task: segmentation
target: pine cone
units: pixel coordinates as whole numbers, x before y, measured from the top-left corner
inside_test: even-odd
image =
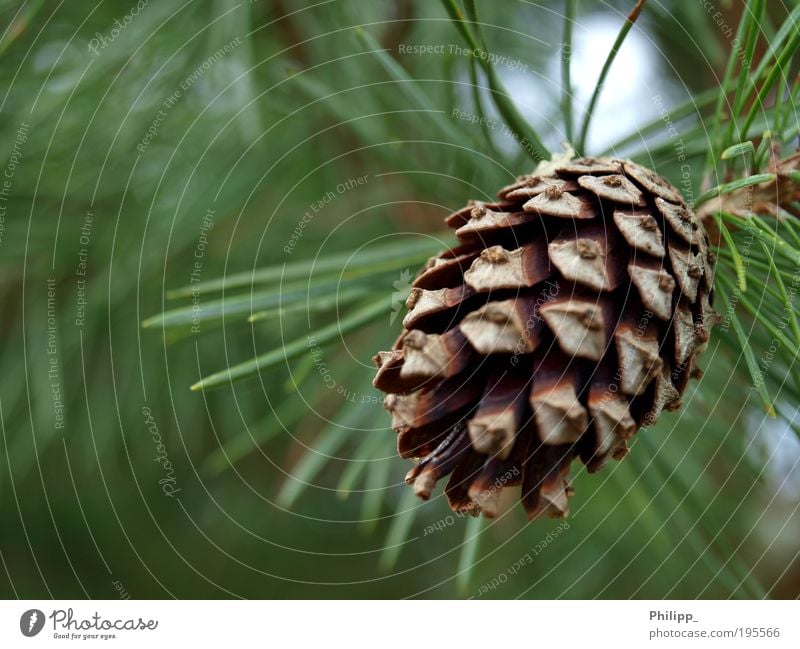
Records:
[[[640,427],[652,425],[664,410],[678,409],[689,378],[702,374],[695,364],[718,317],[711,307],[714,258],[706,232],[676,189],[655,173],[629,161],[585,158],[550,167],[544,174],[525,176],[500,190],[498,203],[474,202],[445,219],[455,229],[460,245],[429,260],[414,281],[403,331],[392,350],[377,354],[374,386],[390,394],[385,398],[402,458],[420,458],[405,480],[426,500],[439,479],[451,475],[444,490],[453,511],[497,516],[501,491],[521,484],[521,500],[529,516],[567,516],[571,461],[578,457],[593,473],[610,457],[619,460],[628,453],[627,442]]]

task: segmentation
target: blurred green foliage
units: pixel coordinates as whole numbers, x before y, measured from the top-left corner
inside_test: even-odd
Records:
[[[401,482],[408,464],[394,458],[394,441],[372,380],[371,356],[399,332],[391,314],[404,280],[432,251],[450,243],[440,219],[470,198],[487,199],[513,176],[532,168],[531,156],[505,132],[488,132],[452,115],[455,109],[496,119],[506,115],[493,101],[490,72],[449,51],[462,38],[440,3],[339,0],[295,7],[281,2],[208,1],[63,3],[0,1],[0,133],[9,181],[0,241],[4,373],[0,377],[0,551],[0,593],[6,597],[116,597],[121,586],[133,597],[471,597],[531,552],[537,556],[484,597],[797,597],[799,588],[797,495],[764,474],[777,447],[765,443],[767,429],[793,427],[798,383],[770,384],[770,396],[786,416],[772,424],[749,384],[740,340],[713,338],[704,380],[691,390],[684,409],[640,437],[627,460],[591,477],[579,473],[568,530],[557,520],[526,523],[518,510],[491,524],[453,517],[441,497],[417,503]],[[718,152],[780,123],[776,141],[797,138],[793,57],[780,63],[777,87],[788,86],[784,106],[754,113],[751,130],[736,133],[727,106],[714,111],[731,44],[699,3],[675,2],[649,6],[637,24],[657,58],[651,92],[673,98],[669,108],[696,169],[690,190],[696,194],[728,181]],[[481,9],[487,48],[530,66],[526,73],[502,77],[511,96],[532,85],[511,107],[533,124],[546,147],[557,151],[564,136],[557,60],[564,8],[509,1]],[[648,127],[632,129],[613,151],[638,158],[679,182],[680,166],[660,115]],[[573,39],[584,38],[598,16],[621,25],[630,3],[578,4]],[[775,6],[753,18],[761,57],[768,57],[789,9]],[[251,381],[229,384],[225,368],[267,357]],[[446,45],[444,56],[401,55],[404,43]],[[222,390],[189,391],[190,386],[220,371]],[[757,320],[742,305],[745,336],[764,337]],[[794,356],[783,356],[767,379],[791,375]],[[727,22],[739,22],[741,3],[720,3]],[[748,295],[759,305],[768,276]],[[602,94],[593,128],[602,128]],[[775,69],[776,51],[760,79]],[[728,90],[743,76],[733,69]]]

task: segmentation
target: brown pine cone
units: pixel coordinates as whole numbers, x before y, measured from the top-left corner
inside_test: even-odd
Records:
[[[473,203],[446,218],[461,244],[430,259],[414,281],[402,334],[391,351],[377,354],[375,386],[390,394],[385,398],[402,457],[419,459],[405,479],[426,500],[439,479],[451,475],[444,490],[453,511],[497,516],[501,490],[521,484],[521,500],[529,516],[567,516],[571,461],[577,457],[593,472],[611,457],[619,460],[628,453],[627,442],[640,427],[653,424],[664,410],[678,409],[689,378],[701,375],[696,362],[718,317],[711,307],[714,256],[705,230],[674,187],[653,172],[627,160],[583,158],[551,166],[546,172],[521,178],[500,190],[498,203]]]

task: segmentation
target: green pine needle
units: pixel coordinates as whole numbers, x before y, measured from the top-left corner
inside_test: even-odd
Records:
[[[597,81],[585,114],[577,143],[576,149],[579,154],[585,154],[586,141],[591,123],[599,97],[605,83],[606,78],[620,49],[633,26],[637,20],[645,4],[645,0],[638,0],[636,4],[627,17],[612,47],[607,56]]]
[[[566,139],[570,144],[573,140],[573,107],[572,103],[573,95],[571,76],[572,42],[573,25],[575,18],[576,0],[567,0],[564,17],[561,53],[561,83],[562,87],[561,100],[561,108],[564,119]]]
[[[464,526],[464,538],[459,556],[456,581],[457,590],[463,595],[467,594],[474,572],[482,538],[485,532],[482,528],[486,525],[483,517],[475,517],[468,520]]]
[[[326,345],[349,333],[362,328],[382,315],[388,314],[390,309],[389,300],[381,300],[360,309],[320,329],[255,358],[220,371],[203,378],[191,386],[192,391],[207,390],[223,387],[238,381],[254,378],[261,372],[278,364],[309,353],[312,346]]]
[[[776,177],[773,173],[762,173],[735,180],[718,186],[705,192],[698,197],[695,206],[699,206],[713,198],[731,193],[735,191],[760,184],[774,181]]]
[[[477,20],[477,10],[476,5],[471,6],[474,14],[474,26],[479,36],[475,37],[465,21],[463,15],[454,0],[441,0],[446,10],[459,31],[465,39],[472,50],[483,50],[488,55],[480,57],[480,62],[486,74],[493,101],[497,109],[515,136],[522,149],[536,162],[550,159],[550,155],[537,133],[519,112],[514,103],[512,97],[505,88],[497,74],[494,65],[490,59],[488,50],[481,48],[478,41],[486,43],[480,24]]]
[[[729,318],[731,327],[738,341],[743,359],[752,380],[753,386],[760,398],[765,411],[772,417],[776,416],[773,402],[765,386],[764,377],[746,333],[734,311],[735,307],[732,303],[726,290],[718,283],[718,289],[726,306],[725,315]]]

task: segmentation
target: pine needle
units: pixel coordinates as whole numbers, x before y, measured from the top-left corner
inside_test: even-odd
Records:
[[[757,96],[752,104],[742,127],[742,132],[746,133],[753,122],[758,111],[764,110],[764,103],[767,97],[772,90],[779,78],[788,78],[787,67],[796,55],[800,45],[800,29],[795,28],[790,38],[776,60],[769,72]]]
[[[426,113],[445,139],[449,142],[459,142],[462,138],[462,133],[443,113],[420,88],[419,80],[410,76],[397,61],[386,52],[371,34],[361,28],[356,28],[355,32],[356,36],[366,50],[371,52],[384,70],[396,83],[401,93],[405,95],[413,107]]]
[[[571,76],[572,44],[573,25],[575,13],[575,5],[578,0],[566,0],[563,28],[561,54],[561,83],[562,87],[561,100],[561,109],[564,122],[566,138],[569,143],[573,143],[573,107],[572,103],[573,95]]]
[[[381,554],[379,565],[382,570],[387,571],[394,569],[403,547],[417,538],[410,538],[410,530],[422,506],[412,489],[404,489],[385,541],[385,547]]]
[[[168,291],[167,297],[171,299],[190,297],[197,293],[206,294],[212,292],[228,291],[239,288],[249,288],[255,285],[274,283],[332,275],[336,277],[350,278],[356,276],[368,276],[375,273],[376,269],[400,268],[424,261],[427,257],[440,251],[442,247],[442,241],[447,241],[451,236],[448,232],[430,237],[418,238],[405,241],[394,241],[390,244],[374,246],[355,252],[332,253],[323,256],[300,260],[239,273],[229,274],[221,278],[197,283]]]
[[[720,231],[730,253],[733,261],[734,268],[736,272],[739,290],[744,293],[747,289],[747,284],[746,280],[747,274],[740,252],[734,242],[729,230],[724,225],[720,225]]]
[[[723,78],[717,91],[717,100],[710,131],[709,146],[707,151],[705,169],[710,173],[714,168],[717,152],[724,147],[723,138],[721,130],[724,110],[726,105],[738,59],[736,51],[732,47],[729,53]],[[753,0],[745,7],[737,29],[735,40],[738,44],[744,42],[744,35],[748,30],[753,18],[753,14],[749,6],[761,0]],[[747,129],[740,131],[746,133]]]
[[[585,155],[585,147],[589,129],[596,105],[608,74],[618,53],[628,34],[637,20],[645,4],[645,0],[638,0],[636,4],[629,14],[608,54],[597,81],[585,114],[576,149],[579,155]]]
[[[744,21],[746,25],[746,33],[743,50],[737,54],[741,61],[741,69],[732,104],[732,115],[739,115],[745,104],[746,99],[745,90],[748,79],[752,85],[754,82],[747,73],[754,59],[755,49],[761,27],[760,26],[764,13],[765,0],[753,0],[752,5],[745,8],[745,12],[750,12],[749,20]],[[730,119],[726,142],[734,139],[736,119]],[[749,125],[745,125],[740,136],[747,133]]]
[[[382,300],[364,307],[345,317],[305,336],[253,359],[233,366],[205,377],[191,386],[192,391],[207,390],[227,386],[234,382],[254,378],[262,371],[281,363],[310,352],[309,340],[313,337],[313,346],[323,346],[353,331],[358,330],[382,315],[388,314],[390,307],[389,300]]]
[[[726,183],[713,188],[707,191],[697,198],[695,205],[698,206],[714,198],[748,187],[760,184],[774,181],[776,177],[775,174],[769,173],[757,174]]]
[[[365,434],[355,453],[342,473],[337,488],[338,495],[344,499],[348,497],[361,477],[365,472],[370,462],[386,460],[376,460],[376,458],[386,457],[394,452],[392,448],[386,448],[388,453],[381,453],[382,447],[391,447],[385,442],[391,439],[388,435],[384,436],[378,431]]]
[[[772,401],[764,383],[764,378],[744,330],[738,318],[734,312],[735,305],[732,304],[726,291],[719,285],[718,290],[727,306],[726,317],[730,319],[730,324],[738,341],[741,350],[740,357],[743,357],[750,376],[753,382],[753,386],[760,398],[765,411],[772,417],[776,416],[774,407]]]
[[[474,36],[464,20],[464,17],[454,0],[441,0],[444,7],[459,31],[473,50],[485,50],[487,55],[480,57],[480,62],[486,74],[493,102],[509,128],[514,134],[522,149],[535,161],[548,160],[550,155],[537,133],[519,112],[509,94],[500,80],[485,48],[481,48],[478,41],[486,43],[477,18],[477,6],[472,6],[474,25],[478,33],[478,40]]]
[[[479,550],[481,538],[483,533],[484,519],[480,517],[470,518],[464,526],[464,539],[461,548],[458,565],[456,581],[456,586],[458,590],[462,595],[467,593],[472,577],[476,563],[476,558]]]
[[[755,153],[755,148],[752,141],[747,141],[730,146],[721,153],[721,159],[727,161],[741,156],[746,161],[752,162],[753,157]]]

